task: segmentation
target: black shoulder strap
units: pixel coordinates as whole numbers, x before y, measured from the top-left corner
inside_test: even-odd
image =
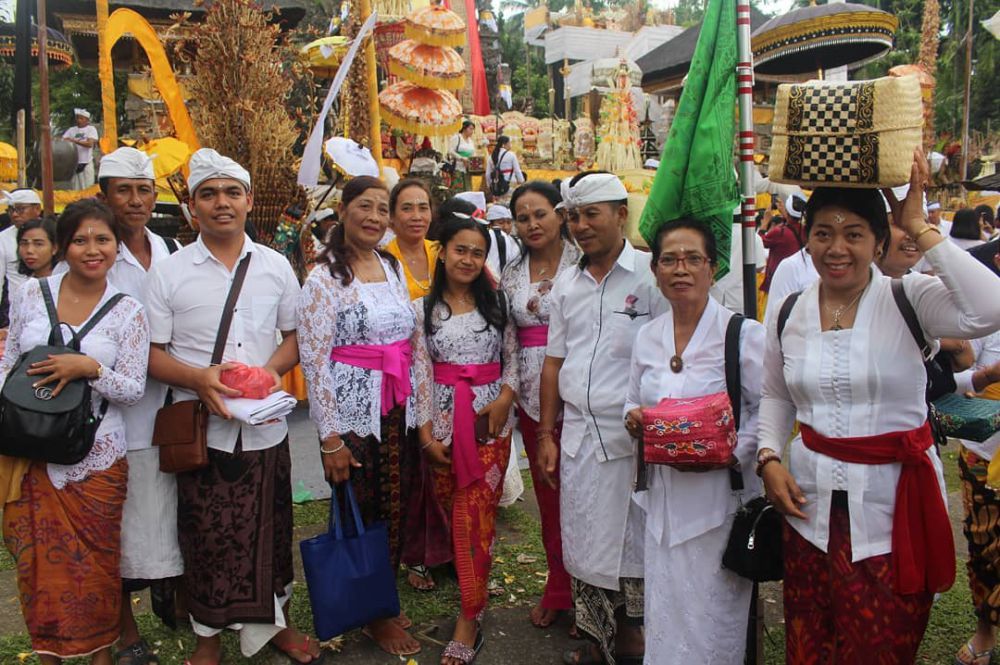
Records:
[[[923,362],[925,362],[932,357],[932,353],[931,348],[924,335],[915,311],[907,297],[904,290],[902,280],[898,278],[891,279],[891,286],[892,294],[898,309],[922,355]]]
[[[252,253],[247,253],[237,266],[224,307],[211,359],[211,365],[217,365],[221,363],[235,310],[235,306],[243,285]]]
[[[783,302],[778,313],[777,326],[777,337],[780,346],[784,329],[793,307],[798,299],[802,295],[802,290],[789,294]]]
[[[79,329],[76,334],[77,341],[82,340],[84,336],[88,334],[126,295],[123,293],[116,293],[110,297],[98,311],[90,317],[83,327]]]
[[[506,242],[502,232],[500,229],[493,229],[493,233],[496,240],[500,267],[500,273],[504,270],[507,262],[507,258],[506,254],[507,250]]]
[[[740,338],[741,328],[745,318],[739,314],[733,314],[728,323],[725,336],[724,349],[724,358],[726,386],[734,417],[734,427],[738,431],[741,420],[742,394],[740,359]],[[740,492],[744,487],[741,471],[731,466],[729,470],[731,490]]]
[[[47,277],[39,280],[39,284],[49,319],[50,325],[54,328],[58,328],[60,325],[56,308]]]
[[[178,240],[174,238],[164,238],[163,239],[166,244],[169,254],[172,254],[176,252],[180,249],[180,244]]]

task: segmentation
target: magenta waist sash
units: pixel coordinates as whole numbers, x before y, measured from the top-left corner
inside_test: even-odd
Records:
[[[492,383],[501,377],[501,366],[499,362],[492,363],[461,365],[445,363],[433,363],[434,380],[436,384],[454,386],[452,450],[452,465],[459,488],[464,488],[485,476],[479,456],[475,436],[475,421],[476,415],[473,405],[474,395],[471,387]]]
[[[350,345],[335,347],[331,350],[331,360],[367,369],[382,371],[381,412],[383,417],[397,405],[404,405],[412,390],[409,371],[412,363],[412,348],[409,338],[384,345]]]
[[[518,339],[521,347],[525,348],[530,347],[543,347],[547,345],[548,325],[544,325],[526,326],[517,328]]]

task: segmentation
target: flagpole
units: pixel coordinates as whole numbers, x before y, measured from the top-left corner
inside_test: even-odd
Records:
[[[753,319],[757,318],[756,258],[755,254],[756,214],[754,183],[754,140],[752,111],[753,69],[751,46],[750,8],[749,0],[737,0],[737,36],[738,40],[737,91],[739,106],[739,122],[738,133],[740,162],[742,249],[743,262],[742,273],[744,316]]]

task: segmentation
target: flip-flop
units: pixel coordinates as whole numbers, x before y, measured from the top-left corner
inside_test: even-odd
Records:
[[[418,645],[414,650],[406,651],[394,652],[387,649],[378,641],[367,627],[363,627],[361,633],[373,642],[383,651],[391,655],[402,657],[419,654],[422,648]]]
[[[598,647],[590,642],[580,647],[563,652],[562,661],[564,665],[606,665],[606,660]]]
[[[485,637],[481,628],[482,627],[478,627],[474,645],[471,647],[459,641],[455,640],[449,641],[442,653],[442,658],[452,658],[458,660],[465,665],[471,665],[477,657],[485,644]]]
[[[301,644],[295,645],[279,646],[269,641],[270,648],[287,658],[292,663],[302,665],[318,665],[324,661],[325,657],[324,650],[320,646],[320,652],[314,656],[310,653],[309,648],[314,640],[308,635],[304,635],[304,640]],[[309,656],[311,659],[307,661],[301,661],[292,656],[293,651]]]

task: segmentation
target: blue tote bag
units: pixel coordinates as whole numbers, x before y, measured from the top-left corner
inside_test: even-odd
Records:
[[[400,607],[395,574],[390,561],[387,527],[382,523],[371,524],[366,530],[349,480],[344,485],[348,511],[355,524],[354,534],[345,535],[340,513],[336,489],[332,492],[328,532],[300,542],[300,547],[312,610],[316,635],[321,640],[327,640],[363,626],[377,619],[399,616]]]

